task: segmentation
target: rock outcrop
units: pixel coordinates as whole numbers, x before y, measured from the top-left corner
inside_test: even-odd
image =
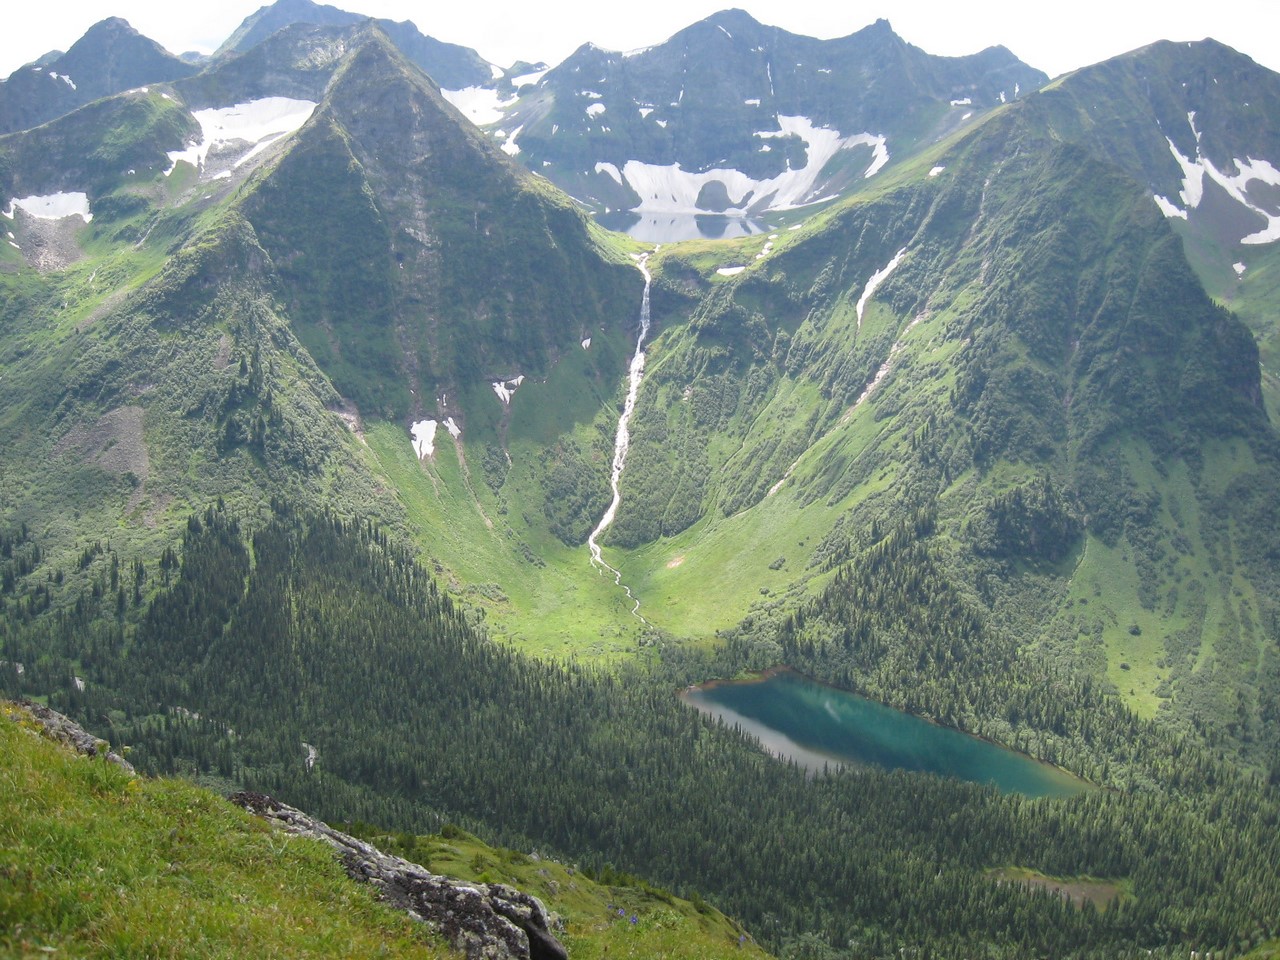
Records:
[[[566,960],[567,952],[552,933],[550,919],[544,905],[537,898],[502,884],[473,884],[432,874],[419,865],[381,852],[376,847],[336,830],[298,810],[261,793],[243,792],[232,795],[230,801],[292,834],[316,838],[335,848],[351,878],[375,885],[383,899],[436,928],[472,960]]]
[[[77,724],[65,716],[39,703],[24,698],[15,702],[44,728],[45,735],[55,741],[63,744],[86,756],[99,756],[110,762],[115,763],[133,774],[134,768],[127,760],[111,750],[108,742],[90,734]]]

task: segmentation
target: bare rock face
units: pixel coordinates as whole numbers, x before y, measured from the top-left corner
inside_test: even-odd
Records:
[[[550,931],[550,920],[544,905],[537,898],[502,884],[472,884],[432,874],[420,866],[379,851],[376,847],[336,830],[298,810],[261,793],[243,792],[232,795],[230,801],[295,835],[312,837],[328,843],[339,854],[350,877],[377,886],[383,899],[404,910],[417,919],[435,926],[471,960],[567,960],[567,952]]]

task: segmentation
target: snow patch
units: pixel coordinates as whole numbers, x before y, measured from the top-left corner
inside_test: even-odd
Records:
[[[732,40],[733,38],[732,34],[728,31],[723,26],[717,25],[717,28],[727,37]]]
[[[1237,262],[1233,264],[1233,268],[1237,276],[1243,276],[1247,268],[1246,264],[1242,262]]]
[[[49,71],[49,76],[54,79],[64,81],[72,90],[76,90],[77,86],[68,75],[63,74],[61,75],[53,71]]]
[[[500,149],[509,156],[517,156],[520,152],[520,148],[515,142],[517,137],[523,129],[522,125],[515,128],[510,134],[506,136],[505,141],[500,145]]]
[[[761,105],[761,100],[758,98],[751,98],[743,101],[744,105],[753,106],[757,106],[757,107]]]
[[[614,179],[620,186],[623,185],[623,180],[622,175],[614,163],[607,162],[597,162],[593,170],[597,173],[605,173]]]
[[[654,112],[654,108],[650,107],[639,107],[638,110],[642,119],[647,118],[650,114]]]
[[[541,70],[525,74],[512,78],[511,82],[513,87],[517,89],[527,85],[537,85],[549,70],[549,68],[545,68]]]
[[[213,148],[239,141],[250,144],[252,148],[233,164],[238,167],[282,137],[299,129],[309,118],[318,104],[312,101],[280,97],[268,97],[227,107],[195,111],[192,115],[201,127],[200,140],[181,151],[170,151],[167,155],[171,164],[165,175],[170,175],[179,161],[185,161],[200,169]]]
[[[898,252],[884,268],[873,274],[867,283],[861,296],[856,305],[857,330],[860,330],[862,320],[865,307],[878,288],[898,266],[906,252],[905,246]]]
[[[606,106],[602,103],[597,102],[590,105],[585,109],[585,113],[590,117],[596,117],[606,112]]]
[[[453,417],[449,416],[444,422],[444,427],[453,439],[457,440],[461,434],[461,429],[456,423]]]
[[[656,124],[665,129],[668,125],[668,121],[659,119],[654,121]]]
[[[597,100],[602,99],[602,94],[594,91],[584,90],[579,92],[579,95],[590,99]]]
[[[581,344],[582,349],[587,350],[591,346],[592,338],[589,337],[582,339]]]
[[[505,70],[493,64],[490,64],[491,76],[492,80],[499,80],[505,76]]]
[[[938,165],[931,168],[928,174],[929,177],[935,177],[939,175],[946,170],[946,166]]]
[[[14,219],[16,208],[20,208],[33,217],[44,220],[57,220],[72,216],[79,216],[87,223],[93,219],[87,194],[80,192],[61,192],[47,195],[38,195],[21,198],[10,198],[8,209],[2,212],[7,219]]]
[[[1189,217],[1187,211],[1179,208],[1173,203],[1165,197],[1160,195],[1154,195],[1153,199],[1166,218],[1180,218],[1185,220]]]
[[[503,118],[506,109],[513,105],[519,98],[514,96],[504,101],[495,89],[473,86],[455,90],[441,90],[442,96],[476,125],[481,126],[497,122]]]
[[[740,274],[746,270],[746,266],[742,265],[732,266],[719,268],[716,272],[719,275],[728,277]]]
[[[411,427],[412,445],[416,455],[420,461],[434,454],[434,440],[438,424],[436,420],[427,419],[413,423]]]
[[[516,390],[523,382],[525,378],[522,374],[513,379],[491,383],[492,388],[504,405],[509,404]]]
[[[959,99],[953,99],[949,102],[952,107],[965,106],[972,106],[972,99],[969,97]]]

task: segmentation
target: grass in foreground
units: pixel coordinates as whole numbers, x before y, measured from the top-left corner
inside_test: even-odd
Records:
[[[113,765],[75,755],[34,733],[21,708],[4,704],[0,721],[0,957],[54,956],[99,957],[324,957],[345,956],[440,957],[456,955],[421,926],[374,900],[373,891],[348,879],[329,849],[318,842],[284,836],[210,792],[179,781],[136,777]]]

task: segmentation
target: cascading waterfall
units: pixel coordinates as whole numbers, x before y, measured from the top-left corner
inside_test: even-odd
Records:
[[[644,367],[645,357],[643,346],[650,328],[650,292],[651,276],[647,267],[648,253],[640,256],[637,265],[645,279],[640,312],[640,323],[636,349],[630,364],[628,390],[623,410],[618,423],[611,475],[612,501],[588,539],[592,566],[614,574],[615,583],[625,591],[628,598],[635,602],[631,613],[647,625],[645,618],[638,613],[640,602],[623,582],[621,572],[603,560],[598,538],[613,522],[620,503],[619,483],[625,464],[629,447],[629,422],[633,413]]]

